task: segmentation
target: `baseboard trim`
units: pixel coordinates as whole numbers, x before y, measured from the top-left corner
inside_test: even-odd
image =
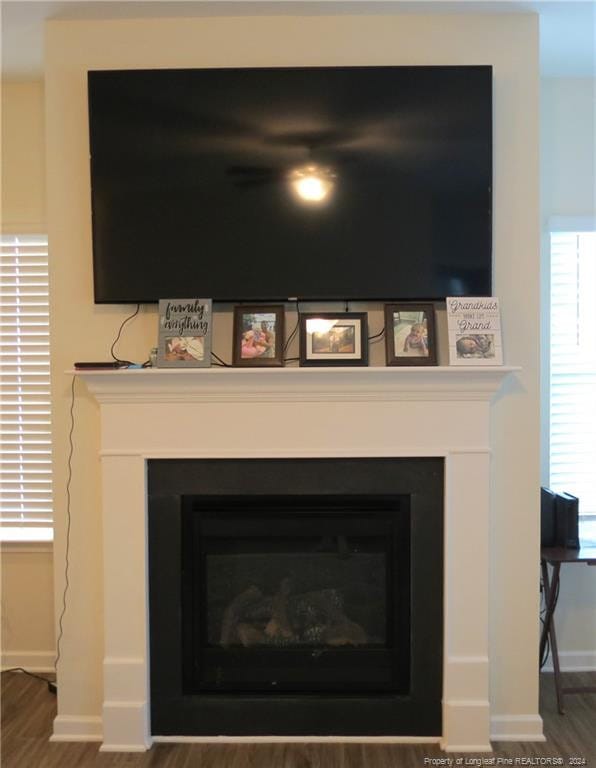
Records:
[[[98,716],[76,716],[58,715],[54,720],[53,729],[53,733],[49,740],[52,742],[91,742],[102,741],[103,737],[103,731],[102,718]]]
[[[546,740],[543,731],[543,723],[542,718],[538,715],[512,715],[510,716],[492,716],[490,720],[491,733],[490,737],[491,741],[498,742],[520,741],[521,742],[545,742]]]
[[[562,672],[591,672],[596,671],[596,651],[589,651],[559,651],[559,663]],[[553,673],[553,669],[551,656],[550,655],[542,671]]]
[[[16,667],[21,667],[28,671],[36,673],[51,673],[55,672],[55,660],[56,654],[54,650],[38,651],[27,651],[16,650],[12,651],[3,651],[0,660],[0,667],[4,670]]]

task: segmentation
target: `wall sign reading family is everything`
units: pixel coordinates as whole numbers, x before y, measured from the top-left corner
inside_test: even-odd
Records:
[[[450,297],[446,298],[449,344],[449,361],[451,365],[502,365],[503,361],[499,302],[496,297]]]
[[[208,367],[211,363],[212,305],[212,299],[190,298],[192,299],[160,299],[159,304],[159,330],[157,367]]]

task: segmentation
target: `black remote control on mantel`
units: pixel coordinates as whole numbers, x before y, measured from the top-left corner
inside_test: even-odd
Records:
[[[124,368],[130,367],[127,363],[116,361],[86,361],[82,362],[74,362],[74,370],[84,370],[88,369],[103,370],[101,369],[108,370]]]

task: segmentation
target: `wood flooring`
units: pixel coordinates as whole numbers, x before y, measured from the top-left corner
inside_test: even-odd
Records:
[[[596,695],[575,695],[566,697],[566,715],[557,715],[552,675],[541,675],[541,711],[545,725],[546,743],[494,743],[494,753],[472,754],[442,753],[437,745],[284,744],[234,745],[164,744],[156,745],[147,753],[99,753],[97,743],[49,743],[49,739],[56,710],[56,700],[43,682],[18,673],[2,673],[2,726],[0,751],[2,768],[432,768],[424,758],[463,757],[463,768],[482,767],[481,759],[514,757],[513,767],[558,765],[554,760],[530,760],[526,758],[563,758],[563,766],[588,766],[596,768]],[[595,684],[596,673],[566,675],[567,682],[574,680],[580,685]],[[570,758],[579,758],[575,764]]]

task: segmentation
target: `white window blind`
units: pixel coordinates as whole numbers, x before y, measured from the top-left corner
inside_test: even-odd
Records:
[[[51,480],[50,387],[48,295],[48,249],[46,236],[0,236],[0,532],[0,540],[47,540],[52,538],[52,484]]]
[[[551,399],[550,408],[550,485],[553,490],[569,492],[579,497],[581,514],[592,529],[596,524],[596,498],[596,232],[557,232],[551,234],[551,325],[550,370]]]

